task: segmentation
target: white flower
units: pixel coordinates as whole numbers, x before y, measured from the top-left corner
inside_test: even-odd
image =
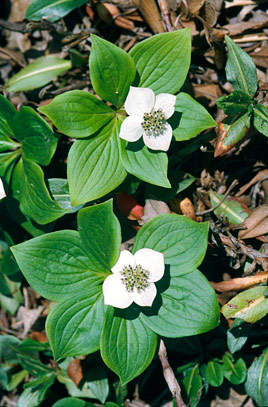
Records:
[[[0,177],[0,200],[4,198],[5,196],[6,198],[6,194],[4,188],[3,183]]]
[[[156,96],[152,90],[148,88],[131,87],[125,102],[125,109],[128,115],[129,115],[123,122],[120,129],[119,137],[133,143],[142,137],[144,142],[147,147],[153,150],[158,150],[167,151],[170,145],[172,137],[172,130],[171,125],[165,121],[174,114],[176,98],[174,95],[163,93]]]
[[[164,254],[150,249],[143,248],[137,251],[134,255],[130,252],[126,250],[122,251],[117,262],[111,270],[113,274],[108,276],[105,280],[103,284],[104,303],[118,308],[127,308],[134,302],[141,306],[151,306],[156,295],[157,291],[154,283],[162,278],[164,274]]]

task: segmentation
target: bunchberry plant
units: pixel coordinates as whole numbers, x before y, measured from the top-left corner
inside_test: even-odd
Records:
[[[180,92],[188,73],[191,52],[190,31],[185,29],[154,36],[138,44],[128,53],[95,35],[91,35],[92,47],[89,59],[89,69],[93,92],[75,90],[58,95],[48,104],[38,109],[45,119],[27,106],[17,111],[4,97],[0,97],[0,118],[3,125],[0,131],[0,172],[7,195],[6,202],[10,210],[15,201],[17,213],[23,217],[22,225],[34,238],[13,246],[11,250],[25,278],[37,293],[54,302],[46,322],[46,330],[55,360],[64,364],[64,358],[91,354],[99,349],[103,362],[121,378],[121,383],[125,384],[144,371],[153,359],[159,336],[174,338],[196,335],[213,329],[219,323],[219,309],[214,291],[204,276],[197,268],[203,260],[207,247],[208,223],[199,223],[175,214],[160,215],[149,221],[137,234],[132,252],[121,249],[121,231],[118,219],[113,213],[112,200],[98,201],[119,188],[128,174],[134,175],[138,181],[153,185],[175,194],[176,190],[168,179],[168,164],[170,156],[180,150],[181,141],[189,140],[204,130],[217,125],[205,108],[184,92]],[[67,158],[67,179],[45,179],[42,167],[49,165],[56,149],[60,133],[73,139]],[[57,230],[50,233],[56,220],[64,215],[77,212],[78,230]],[[23,129],[21,122],[28,124]]]
[[[12,247],[12,251],[24,275],[33,288],[43,296],[59,303],[52,308],[47,319],[46,328],[55,360],[59,360],[66,357],[88,354],[100,349],[101,355],[108,367],[120,376],[122,383],[126,383],[142,372],[152,360],[157,346],[157,335],[173,338],[194,335],[213,329],[219,323],[219,310],[215,293],[205,277],[197,269],[205,254],[207,246],[208,224],[195,222],[182,216],[174,214],[159,215],[147,223],[137,234],[132,253],[123,249],[120,255],[121,236],[120,225],[112,210],[112,200],[83,209],[78,212],[78,231],[64,230],[46,234]]]

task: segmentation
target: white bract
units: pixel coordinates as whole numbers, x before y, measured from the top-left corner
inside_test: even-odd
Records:
[[[164,254],[150,249],[145,248],[137,251],[134,255],[130,252],[126,250],[122,251],[117,262],[111,270],[113,274],[108,276],[105,280],[103,285],[104,303],[118,308],[127,308],[134,302],[141,306],[151,306],[156,295],[157,291],[154,283],[162,278],[164,274]]]
[[[0,200],[4,198],[5,196],[6,198],[6,194],[4,188],[3,183],[0,177]]]
[[[124,139],[130,142],[134,142],[138,140],[142,137],[144,142],[147,147],[153,150],[158,150],[167,151],[170,145],[172,137],[172,130],[171,125],[165,121],[174,114],[175,106],[176,96],[165,93],[160,94],[156,96],[152,90],[148,88],[131,87],[125,102],[125,110],[129,116],[124,120],[121,126],[119,136]]]

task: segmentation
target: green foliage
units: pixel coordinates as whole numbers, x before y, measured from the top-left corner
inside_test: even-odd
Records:
[[[83,400],[71,397],[67,397],[60,400],[53,404],[53,407],[86,407],[86,402]]]
[[[223,200],[224,196],[223,194],[219,194],[211,190],[209,194],[212,207],[218,206],[214,211],[215,215],[219,218],[223,217],[228,219],[229,222],[233,224],[238,224],[243,222],[249,215],[242,203],[235,199],[235,197],[228,197],[219,205],[219,203]]]
[[[165,264],[169,266],[171,277],[179,276],[193,271],[200,265],[205,255],[207,247],[208,223],[197,223],[183,216],[172,214],[163,214],[154,218],[144,225],[137,235],[134,243],[133,252],[145,247],[164,253],[165,257]]]
[[[56,21],[62,17],[63,17],[76,8],[86,3],[86,0],[60,0],[62,1],[54,0],[32,0],[27,10],[26,14],[26,18],[30,20],[39,20],[44,17],[50,21]]]
[[[231,115],[241,113],[246,113],[252,100],[252,98],[246,93],[240,90],[236,90],[227,96],[222,96],[218,98],[216,103],[218,107],[219,108],[223,110],[227,115]]]
[[[108,366],[119,375],[122,383],[126,383],[141,373],[150,363],[154,355],[157,342],[157,334],[171,337],[186,336],[204,332],[214,328],[218,323],[218,307],[215,294],[205,277],[198,270],[192,271],[202,260],[206,250],[207,224],[199,224],[177,215],[159,215],[142,228],[137,237],[134,247],[134,252],[143,247],[153,248],[164,253],[166,265],[165,277],[157,283],[158,294],[151,309],[135,307],[120,311],[110,306],[105,312],[100,284],[106,277],[118,258],[121,239],[119,223],[112,211],[112,200],[108,202],[82,209],[78,212],[78,223],[79,233],[74,231],[59,231],[44,235],[14,246],[12,251],[24,275],[35,290],[49,299],[62,301],[52,309],[47,320],[47,333],[56,360],[69,356],[75,356],[93,352],[100,347],[103,359]],[[196,252],[191,260],[186,254],[194,253],[193,239],[197,241]],[[181,265],[183,256],[185,256],[183,267],[177,270],[178,265]],[[168,232],[166,240],[161,240],[162,234]],[[179,323],[174,327],[174,316]],[[152,237],[151,241],[146,239],[148,235]],[[132,338],[128,343],[125,338]],[[38,264],[38,275],[35,273]]]
[[[146,369],[152,360],[156,349],[157,341],[157,335],[151,330],[150,330],[142,320],[136,316],[131,314],[131,311],[125,310],[119,311],[110,306],[105,315],[105,320],[100,344],[102,357],[104,361],[110,369],[117,373],[121,380],[122,385],[127,383]]]
[[[122,148],[122,161],[126,171],[144,181],[152,184],[167,188],[171,187],[170,183],[167,177],[168,158],[166,152],[150,152],[148,148],[139,141],[135,143],[127,143],[124,141],[121,142]]]
[[[181,92],[177,96],[175,107],[175,113],[169,121],[173,129],[173,134],[176,140],[179,141],[189,140],[207,128],[216,126],[216,122],[202,105],[201,105],[190,96],[188,94]]]
[[[63,210],[50,196],[44,181],[44,175],[42,169],[33,161],[25,159],[21,159],[16,166],[13,176],[12,183],[14,194],[20,201],[20,208],[23,213],[29,216],[39,224],[46,224],[55,220],[64,215],[67,211]]]
[[[155,332],[162,336],[173,338],[195,335],[208,331],[216,327],[219,323],[219,309],[215,293],[206,279],[200,271],[196,270],[191,273],[183,275],[171,276],[170,281],[168,275],[157,283],[157,286],[159,294],[154,301],[153,306],[142,309],[141,319]],[[179,321],[174,325],[174,320]]]
[[[206,379],[208,383],[212,386],[216,387],[220,386],[223,382],[224,378],[224,370],[222,364],[216,359],[209,361],[207,365],[206,366],[206,372],[205,370],[206,375]]]
[[[267,384],[268,376],[268,365],[267,361],[268,355],[268,348],[266,348],[262,354],[262,355],[255,359],[251,365],[248,371],[247,382],[246,380],[245,387],[248,395],[254,399],[259,406],[264,406],[267,404],[268,396],[268,388]]]
[[[123,165],[120,155],[120,148],[118,134],[121,122],[121,118],[115,118],[100,130],[95,136],[85,140],[77,140],[70,149],[68,159],[68,180],[70,188],[70,192],[71,204],[76,205],[81,204],[102,197],[114,189],[123,182],[126,176],[126,172]]]
[[[228,57],[226,67],[226,72],[227,80],[231,82],[233,86],[236,90],[240,90],[249,95],[254,96],[257,90],[258,83],[256,69],[255,65],[251,57],[245,52],[237,45],[226,35],[225,39],[228,49]]]
[[[48,117],[62,133],[74,138],[85,138],[91,136],[112,120],[114,116],[113,110],[100,100],[90,93],[78,90],[66,92],[54,98],[51,103],[38,109],[42,113]]]
[[[97,289],[85,290],[85,293],[78,293],[53,307],[47,319],[46,328],[55,360],[57,361],[65,357],[89,354],[99,349],[99,341],[104,319],[104,310],[102,293],[99,286]]]
[[[91,34],[92,48],[89,61],[90,77],[95,92],[103,99],[108,101],[117,107],[120,107],[125,101],[129,88],[135,77],[136,70],[134,62],[131,56],[118,47],[103,39]],[[102,86],[105,82],[106,86]]]
[[[130,55],[134,60],[138,74],[137,79],[138,86],[151,88],[157,94],[164,92],[173,94],[179,91],[185,80],[190,64],[191,43],[190,29],[185,29],[156,35],[134,46],[130,52]]]
[[[268,108],[262,105],[258,104],[254,107],[253,112],[253,120],[254,126],[258,131],[266,136],[268,136]]]
[[[68,60],[64,60],[56,56],[50,55],[38,58],[33,62],[13,76],[9,80],[6,85],[8,92],[12,92],[27,91],[45,86],[47,84],[59,75],[63,73],[72,67],[72,63]]]
[[[255,322],[264,317],[268,312],[268,306],[267,308],[268,300],[265,294],[267,287],[265,286],[256,286],[258,287],[251,288],[238,294],[234,297],[226,304],[222,307],[222,312],[225,318],[238,318],[242,319],[247,322]]]
[[[186,78],[190,64],[190,29],[183,29],[153,36],[139,43],[128,53],[102,38],[91,35],[92,48],[89,57],[90,81],[96,95],[86,91],[74,90],[57,95],[49,104],[38,109],[56,128],[54,133],[50,124],[30,107],[22,107],[18,112],[8,100],[0,95],[0,173],[8,197],[0,201],[0,209],[7,218],[7,232],[0,230],[0,302],[6,313],[14,315],[23,300],[21,290],[25,284],[19,269],[34,291],[52,302],[45,324],[49,342],[39,343],[27,337],[23,342],[10,335],[0,336],[0,354],[3,364],[0,369],[0,377],[4,391],[14,391],[30,375],[18,400],[18,407],[34,407],[46,404],[50,388],[56,379],[64,385],[69,396],[57,401],[47,401],[52,406],[94,407],[95,403],[81,399],[97,400],[106,407],[121,407],[127,395],[126,384],[148,369],[138,380],[141,388],[145,386],[160,337],[164,337],[168,347],[183,354],[184,365],[176,368],[187,403],[197,407],[203,390],[223,385],[224,378],[234,385],[240,385],[246,381],[248,357],[243,356],[243,346],[247,346],[251,328],[245,321],[256,322],[267,314],[267,286],[258,286],[238,294],[221,309],[225,318],[236,318],[231,328],[223,326],[219,335],[219,307],[213,287],[198,269],[207,251],[209,222],[197,222],[177,214],[161,214],[142,224],[141,216],[132,216],[138,206],[141,214],[144,201],[152,197],[167,202],[193,184],[197,170],[195,161],[189,169],[191,155],[211,139],[211,135],[193,138],[216,123],[204,107],[184,92],[178,93]],[[237,144],[253,124],[258,131],[268,136],[268,109],[254,99],[257,89],[256,69],[250,57],[227,36],[228,54],[226,75],[236,91],[218,99],[217,106],[230,116],[223,125],[226,135],[222,146],[229,147]],[[120,258],[120,251],[127,249],[135,232],[133,255],[143,248],[163,253],[165,266],[164,276],[155,282],[156,294],[151,307],[132,304],[125,309],[109,306],[103,285],[105,280],[115,275],[115,265]],[[131,85],[152,89],[157,96],[161,93],[176,94],[175,111],[168,121],[172,127],[174,139],[168,152],[147,148],[141,135],[139,141],[127,142],[120,138],[120,130],[126,116],[124,105]],[[40,88],[73,65],[52,55],[36,60],[10,79],[6,85],[9,92]],[[54,22],[86,1],[75,1],[33,0],[27,11],[27,18],[34,20],[45,17]],[[246,383],[248,394],[258,403],[266,403],[266,368],[267,350],[251,364]],[[234,224],[240,223],[248,216],[241,203],[228,197],[214,212],[220,218],[225,215]],[[131,194],[125,208],[113,208],[113,198],[123,191]],[[75,360],[83,371],[78,387],[71,378],[69,366]],[[55,154],[60,137],[59,133],[78,140],[60,139],[61,174],[57,170]],[[223,196],[211,191],[210,196],[212,207],[220,202]],[[218,345],[217,337],[226,333],[228,349]],[[83,55],[77,55],[77,69],[83,69]],[[118,210],[132,219],[133,230]],[[201,269],[211,279],[205,262]],[[188,166],[184,174],[183,166],[186,161]],[[132,265],[124,264],[121,271]],[[44,301],[36,296],[34,302]],[[213,350],[213,336],[217,344]],[[204,337],[196,336],[211,331]],[[30,240],[27,231],[35,237]],[[241,351],[238,357],[231,354]]]
[[[86,250],[90,253],[91,269],[95,271],[101,271],[105,270],[109,273],[112,267],[116,262],[119,256],[121,240],[121,233],[119,221],[113,213],[112,200],[108,201],[108,202],[83,209],[78,213],[78,227],[80,236]]]
[[[235,363],[233,356],[231,354],[227,353],[222,357],[224,373],[225,378],[233,384],[237,385],[243,383],[245,380],[247,376],[247,368],[245,363],[243,359],[239,358]]]
[[[248,339],[248,337],[252,328],[252,324],[247,323],[242,320],[243,319],[238,319],[238,318],[234,320],[232,325],[229,329],[227,333],[227,342],[228,348],[232,354],[240,350],[244,346]]]
[[[103,276],[96,274],[91,271],[91,266],[90,255],[84,247],[78,232],[69,230],[70,231],[59,231],[37,237],[33,239],[12,247],[12,251],[21,270],[33,288],[45,297],[55,301],[67,298],[71,295],[81,292],[81,290],[88,290],[103,280]],[[35,270],[38,264],[38,276]]]
[[[183,386],[188,398],[189,402],[192,407],[196,407],[198,405],[202,392],[202,379],[199,370],[199,366],[195,365],[187,374],[184,378],[183,381]]]

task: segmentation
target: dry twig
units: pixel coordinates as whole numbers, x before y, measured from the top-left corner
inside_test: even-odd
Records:
[[[165,345],[162,339],[160,341],[159,351],[158,353],[161,364],[162,364],[163,372],[165,379],[172,394],[176,401],[177,407],[187,407],[183,400],[182,399],[181,394],[181,390],[174,373],[172,369],[169,364],[167,357],[167,353]]]

